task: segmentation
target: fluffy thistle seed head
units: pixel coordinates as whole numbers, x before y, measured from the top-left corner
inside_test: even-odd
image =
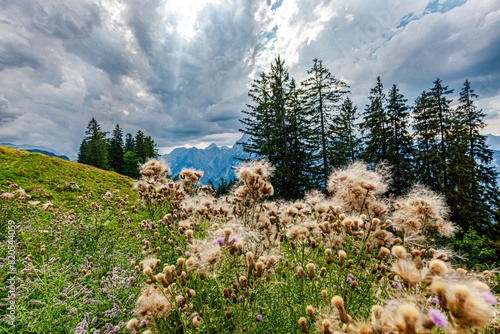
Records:
[[[429,269],[431,274],[437,276],[441,276],[447,273],[448,271],[448,269],[446,265],[443,261],[436,259],[437,260],[432,260],[429,264]]]
[[[392,253],[398,258],[405,258],[406,256],[406,251],[404,247],[400,246],[393,246],[392,249]]]

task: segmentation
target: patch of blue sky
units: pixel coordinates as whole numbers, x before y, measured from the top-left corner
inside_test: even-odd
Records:
[[[430,2],[427,6],[425,10],[425,13],[436,13],[434,12],[444,13],[453,9],[454,8],[461,6],[467,2],[467,0],[435,0]]]
[[[272,4],[271,9],[273,12],[274,13],[277,9],[278,8],[282,5],[283,0],[278,0],[276,1]]]
[[[277,30],[278,28],[276,24],[270,31],[261,31],[258,36],[258,39],[261,41],[267,41],[273,39],[275,39],[277,35]]]

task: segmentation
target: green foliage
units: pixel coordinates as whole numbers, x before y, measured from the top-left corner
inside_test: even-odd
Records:
[[[332,75],[328,69],[324,67],[322,60],[314,59],[314,63],[312,68],[308,72],[309,77],[300,84],[303,86],[304,92],[302,98],[303,110],[307,113],[310,125],[308,127],[310,134],[309,139],[313,154],[312,156],[316,170],[313,174],[319,176],[320,182],[315,183],[325,189],[331,167],[329,155],[331,151],[332,141],[331,136],[328,136],[328,130],[334,126],[334,115],[338,113],[343,95],[349,92],[346,88],[348,87],[346,83]]]
[[[100,126],[94,118],[92,118],[87,127],[86,134],[87,136],[82,143],[80,147],[79,157],[78,162],[94,166],[98,168],[105,169],[109,169],[109,162],[108,158],[109,156],[106,137],[106,133],[101,130]]]
[[[124,154],[123,159],[123,174],[135,179],[139,178],[140,174],[138,168],[139,164],[143,161],[140,157],[138,157],[136,153],[132,151],[129,151]]]

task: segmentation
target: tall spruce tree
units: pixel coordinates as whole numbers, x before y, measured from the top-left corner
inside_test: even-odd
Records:
[[[309,76],[302,84],[304,91],[304,107],[310,119],[311,141],[313,149],[313,158],[318,170],[319,181],[318,185],[326,189],[327,180],[330,173],[329,154],[331,144],[329,141],[328,131],[333,123],[334,113],[338,111],[343,94],[348,93],[347,86],[345,82],[334,77],[328,69],[323,66],[322,60],[314,59],[312,68],[308,72]]]
[[[409,108],[406,104],[407,100],[399,91],[396,84],[394,84],[387,95],[387,101],[386,112],[388,117],[387,150],[387,155],[385,159],[392,168],[393,180],[390,189],[391,194],[400,195],[404,193],[413,184],[413,147],[412,138],[408,131],[410,120]]]
[[[267,157],[276,169],[272,181],[276,196],[284,198],[293,198],[299,196],[302,187],[300,182],[296,182],[296,177],[302,174],[300,164],[308,161],[303,159],[305,149],[301,138],[293,138],[307,131],[300,128],[307,126],[298,118],[302,116],[297,112],[296,93],[292,93],[295,85],[289,78],[288,70],[284,66],[284,61],[278,56],[272,64],[269,73],[262,73],[258,79],[254,80],[249,96],[254,103],[248,105],[249,111],[242,111],[247,116],[241,120],[245,128],[240,131],[249,135],[249,141],[243,144],[244,151],[251,154],[256,158]]]
[[[480,130],[484,128],[485,124],[484,120],[485,114],[474,105],[474,101],[478,96],[470,86],[470,82],[466,80],[461,90],[459,100],[460,104],[452,115],[452,125],[449,136],[448,171],[449,182],[447,196],[452,212],[452,219],[465,230],[472,227],[482,234],[497,235],[500,231],[497,226],[493,229],[493,222],[498,219],[496,215],[499,205],[499,197],[497,181],[497,172],[492,168],[493,153],[486,144],[486,137],[480,134]]]
[[[108,154],[108,146],[106,136],[107,132],[103,132],[100,127],[97,121],[92,117],[91,121],[87,124],[86,137],[83,141],[80,147],[79,158],[78,162],[94,166],[100,168],[105,169],[109,169]]]
[[[416,98],[413,110],[413,118],[414,122],[413,126],[414,130],[415,156],[415,174],[417,175],[417,179],[424,184],[431,185],[437,178],[437,171],[434,166],[438,153],[438,148],[437,139],[434,131],[431,131],[432,108],[430,96],[429,92],[423,91],[420,96]]]
[[[385,109],[386,97],[383,91],[383,86],[380,77],[378,75],[375,87],[370,90],[370,97],[369,95],[370,104],[366,106],[363,121],[360,125],[360,128],[363,133],[364,146],[363,159],[369,163],[378,163],[387,159],[388,147],[388,139],[390,135],[389,128],[389,118]]]
[[[130,151],[135,152],[135,148],[134,139],[131,133],[127,133],[126,135],[124,149],[124,153]]]
[[[123,173],[123,153],[124,155],[123,146],[123,132],[118,123],[112,133],[112,138],[110,139],[109,154],[109,164],[111,168],[115,171],[119,173]]]
[[[357,106],[353,105],[351,100],[348,96],[342,104],[338,113],[334,115],[333,121],[330,127],[329,135],[331,144],[330,153],[330,164],[333,168],[344,167],[355,160],[360,159],[361,155],[361,149],[362,141],[358,134],[359,132],[358,124],[356,124],[358,117]]]
[[[438,171],[436,182],[437,190],[439,191],[446,192],[448,188],[448,167],[447,163],[449,146],[448,140],[448,135],[452,125],[451,113],[452,113],[450,106],[452,99],[447,99],[447,95],[452,94],[454,89],[448,89],[448,86],[443,86],[441,79],[437,78],[434,82],[434,85],[429,92],[430,104],[431,110],[429,122],[430,130],[438,139],[437,155],[435,167]]]

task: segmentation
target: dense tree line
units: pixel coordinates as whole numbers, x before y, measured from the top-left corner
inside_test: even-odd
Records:
[[[299,85],[290,77],[282,59],[278,56],[272,64],[269,72],[264,72],[253,82],[249,95],[252,101],[241,120],[243,127],[240,131],[249,135],[249,141],[242,144],[244,151],[256,157],[267,157],[276,168],[273,182],[276,196],[289,199],[301,197],[308,188],[325,188],[326,180],[332,168],[343,167],[355,160],[363,160],[372,165],[384,162],[392,168],[393,176],[390,192],[395,195],[404,195],[416,181],[425,185],[445,196],[451,209],[451,219],[465,231],[471,227],[483,234],[496,235],[500,233],[498,228],[500,203],[496,172],[491,165],[493,152],[485,145],[486,137],[479,133],[484,126],[484,113],[475,106],[474,100],[478,98],[467,79],[461,89],[457,107],[451,108],[453,90],[444,85],[438,77],[432,87],[417,97],[412,107],[395,84],[386,92],[379,76],[370,92],[369,102],[360,118],[357,108],[347,96],[349,92],[346,83],[334,77],[323,65],[321,60],[315,59],[306,79]]]
[[[102,131],[100,125],[93,117],[87,125],[86,136],[80,146],[78,157],[78,162],[94,166],[102,169],[111,170],[135,178],[139,178],[138,164],[143,163],[147,158],[159,156],[154,140],[150,136],[146,136],[140,129],[133,138],[132,133],[127,133],[124,142],[123,137],[123,132],[118,123],[113,131],[111,138],[107,138],[108,132]]]

